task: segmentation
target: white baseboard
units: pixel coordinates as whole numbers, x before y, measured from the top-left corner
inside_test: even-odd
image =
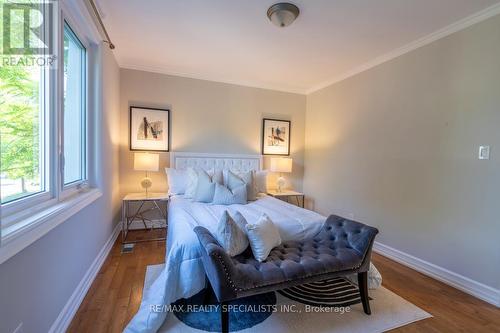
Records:
[[[121,230],[121,226],[119,222],[115,227],[112,233],[87,271],[64,307],[50,329],[48,333],[62,333],[66,331],[90,287],[95,278],[113,246]]]
[[[481,283],[421,259],[378,242],[374,242],[373,251],[380,254],[401,264],[411,268],[423,274],[433,278],[462,291],[498,307],[500,307],[500,290],[494,288]]]

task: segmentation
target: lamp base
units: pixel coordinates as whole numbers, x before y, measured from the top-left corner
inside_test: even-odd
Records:
[[[152,180],[148,177],[146,177],[142,179],[141,184],[142,188],[144,188],[146,192],[146,196],[148,194],[148,190],[152,185]]]
[[[283,191],[285,187],[286,181],[284,177],[280,176],[277,181],[277,192],[281,192]]]

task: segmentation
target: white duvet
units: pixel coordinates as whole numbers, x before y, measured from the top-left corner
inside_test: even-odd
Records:
[[[192,202],[180,196],[171,197],[168,214],[168,228],[166,262],[165,269],[154,282],[149,290],[144,294],[140,309],[125,329],[125,332],[156,332],[166,318],[167,312],[163,311],[152,311],[152,308],[167,305],[181,298],[186,298],[194,295],[205,287],[205,273],[201,259],[200,246],[193,228],[199,225],[206,227],[209,231],[213,232],[222,213],[226,210],[231,212],[239,211],[249,223],[254,223],[264,213],[268,215],[278,228],[283,241],[303,239],[312,237],[319,232],[326,219],[325,217],[319,214],[284,202],[269,196],[264,196],[253,202],[243,205],[234,205],[226,206]]]

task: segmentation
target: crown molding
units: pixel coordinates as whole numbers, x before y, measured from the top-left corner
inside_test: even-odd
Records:
[[[276,85],[252,81],[248,81],[230,80],[214,76],[210,76],[178,72],[167,68],[143,65],[139,65],[123,62],[119,62],[119,67],[121,68],[155,73],[179,77],[209,81],[219,83],[235,85],[247,87],[263,89],[295,94],[306,95],[306,88],[290,87],[280,85]]]
[[[378,57],[364,64],[324,82],[312,87],[306,91],[306,94],[310,94],[351,77],[410,52],[438,40],[448,36],[456,32],[460,31],[494,16],[500,14],[500,2],[485,9],[475,13],[445,27],[423,37],[403,46]]]

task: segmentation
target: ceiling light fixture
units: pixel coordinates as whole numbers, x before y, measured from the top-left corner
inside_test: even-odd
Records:
[[[268,9],[267,14],[268,17],[272,23],[279,27],[285,27],[293,23],[298,16],[300,12],[299,8],[293,4],[289,3],[283,3],[277,3],[273,5]]]

